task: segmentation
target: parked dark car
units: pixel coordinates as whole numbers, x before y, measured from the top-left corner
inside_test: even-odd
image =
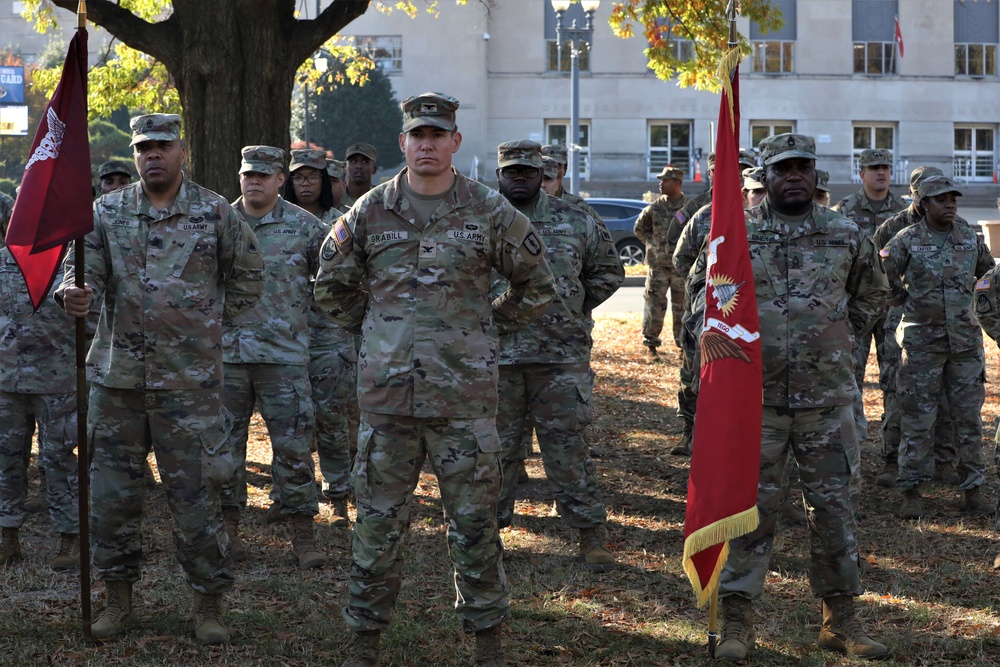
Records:
[[[611,198],[591,198],[586,200],[601,216],[610,231],[623,264],[627,266],[642,264],[645,259],[645,245],[634,235],[634,224],[640,213],[648,204],[642,200]]]

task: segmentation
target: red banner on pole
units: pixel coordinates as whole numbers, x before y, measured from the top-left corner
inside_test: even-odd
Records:
[[[894,22],[894,38],[898,47],[899,55],[901,59],[904,55],[904,48],[903,39],[898,19],[898,16],[896,16]]]
[[[718,122],[711,227],[709,235],[704,331],[702,335],[700,381],[687,500],[684,554],[684,567],[696,593],[699,606],[707,602],[718,587],[719,576],[728,555],[728,540],[753,531],[758,525],[756,502],[760,460],[762,406],[762,368],[759,324],[741,191],[742,181],[739,163],[739,54],[734,49],[720,68],[724,82]]]
[[[87,30],[78,30],[71,40],[59,83],[38,126],[12,214],[5,241],[23,274],[34,309],[38,309],[50,290],[68,243],[87,234],[93,229],[92,192],[86,97],[87,58]]]

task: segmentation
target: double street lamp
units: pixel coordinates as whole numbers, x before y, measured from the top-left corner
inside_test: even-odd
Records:
[[[567,147],[570,183],[568,191],[576,195],[579,184],[579,142],[580,138],[579,117],[579,56],[583,45],[590,47],[594,30],[593,17],[601,0],[581,0],[581,4],[586,16],[586,25],[578,28],[575,18],[569,27],[563,27],[563,17],[572,0],[549,0],[556,14],[556,36],[558,59],[558,67],[561,71],[561,55],[564,44],[569,44],[571,57],[571,104],[570,133],[567,139]]]

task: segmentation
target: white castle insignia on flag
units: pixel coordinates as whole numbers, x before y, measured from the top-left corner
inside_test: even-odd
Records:
[[[36,161],[40,161],[48,159],[54,159],[58,157],[65,133],[66,125],[59,119],[54,110],[50,107],[46,112],[47,126],[47,131],[45,135],[34,152],[24,169],[25,174]]]

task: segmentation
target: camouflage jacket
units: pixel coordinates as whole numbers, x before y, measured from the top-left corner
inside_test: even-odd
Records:
[[[584,198],[562,189],[561,193],[558,196],[558,198],[582,210],[604,226],[603,218],[597,212]]]
[[[667,255],[672,257],[680,238],[682,232],[688,221],[703,207],[711,203],[712,197],[712,189],[710,186],[709,189],[694,197],[688,199],[686,204],[677,212],[671,221],[667,233],[665,246]]]
[[[73,392],[76,388],[75,371],[75,330],[74,319],[68,315],[53,301],[45,300],[34,315],[30,298],[20,269],[6,247],[0,247],[0,391],[13,393],[48,394]]]
[[[763,204],[746,212],[748,239],[760,321],[763,364],[763,393],[765,405],[794,408],[814,408],[851,404],[855,392],[852,355],[854,337],[868,331],[880,312],[887,284],[869,236],[862,234],[853,222],[815,203],[807,219],[794,227],[775,217],[766,198]]]
[[[883,222],[877,229],[873,238],[876,250],[880,250],[885,247],[892,238],[901,231],[911,225],[922,221],[923,217],[917,210],[913,204],[898,212]],[[955,221],[956,224],[968,226],[968,222],[960,216],[956,216]]]
[[[256,305],[225,321],[223,333],[224,361],[228,363],[255,363],[305,365],[309,359],[309,327],[307,319],[312,303],[312,279],[318,269],[319,251],[327,230],[314,215],[278,196],[276,206],[258,222],[252,224],[264,261],[264,291]],[[233,202],[234,208],[241,213],[245,213],[242,197]]]
[[[954,224],[941,248],[926,223],[909,226],[890,240],[880,253],[890,285],[890,305],[902,306],[902,319],[896,330],[896,339],[903,349],[923,348],[941,351],[962,352],[982,346],[982,333],[973,312],[976,281],[995,265],[986,246],[969,226]]]
[[[976,317],[983,330],[996,342],[1000,345],[1000,264],[991,269],[976,283],[974,300]]]
[[[4,239],[9,221],[13,210],[14,201],[11,197],[0,191],[0,247],[4,247]]]
[[[634,234],[646,246],[646,265],[670,269],[674,266],[671,255],[666,255],[667,236],[671,222],[678,211],[684,207],[688,200],[682,193],[678,198],[671,199],[665,195],[660,196],[644,209],[639,215],[634,225]]]
[[[546,244],[546,260],[553,275],[558,296],[539,317],[522,330],[500,335],[499,364],[504,365],[523,363],[589,363],[592,342],[589,313],[613,294],[624,281],[624,269],[609,232],[581,210],[542,191],[532,209],[518,209],[528,217]],[[508,289],[509,281],[494,274],[493,294],[498,296]]]
[[[875,207],[862,189],[856,193],[850,195],[831,207],[835,211],[839,212],[853,221],[867,237],[872,238],[880,225],[895,214],[906,208],[906,204],[891,192],[887,192],[887,198],[879,211],[875,213]]]
[[[96,335],[88,356],[89,379],[101,385],[115,388],[160,389],[214,388],[222,386],[222,322],[255,304],[264,288],[262,260],[256,237],[237,212],[218,195],[184,178],[174,204],[158,213],[144,196],[140,181],[98,199],[95,203],[95,230],[85,237],[86,282],[94,289],[93,300],[105,300]],[[64,263],[64,279],[54,295],[60,304],[63,291],[74,284],[75,274],[71,253]]]
[[[544,259],[546,248],[529,221],[498,193],[453,171],[456,181],[426,226],[413,217],[401,184],[408,171],[404,168],[396,177],[367,193],[335,224],[323,247],[315,289],[316,304],[349,331],[363,333],[358,362],[359,401],[362,411],[419,417],[479,418],[496,416],[497,350],[499,332],[520,329],[543,312],[556,295],[552,276]],[[491,272],[494,268],[511,282],[511,288],[496,300],[490,300]]]
[[[350,359],[356,360],[356,336],[337,324],[317,306],[310,293],[310,308],[308,313],[309,345],[310,356],[314,352],[335,350],[343,353]],[[332,216],[334,221],[342,214],[336,209],[330,209],[321,221],[324,228],[324,239],[332,228],[332,224],[326,222],[327,218]]]
[[[686,276],[693,266],[702,250],[704,242],[710,231],[712,206],[708,203],[699,209],[688,223],[681,230],[680,236],[676,243],[672,257],[673,265],[682,276]]]

